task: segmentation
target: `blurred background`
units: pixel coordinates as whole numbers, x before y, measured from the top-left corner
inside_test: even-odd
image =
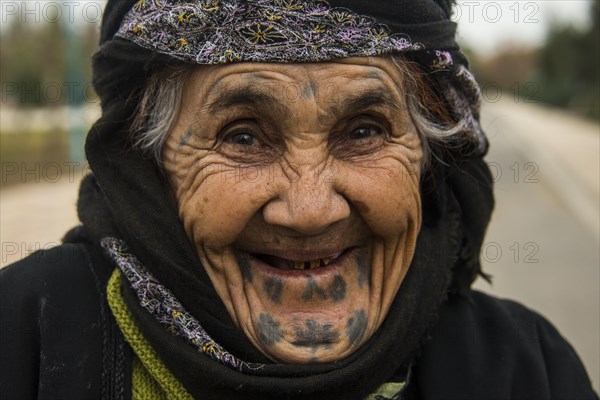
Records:
[[[481,254],[485,270],[493,276],[493,285],[478,280],[477,289],[520,301],[550,319],[573,345],[584,362],[597,391],[600,383],[600,81],[600,2],[595,0],[505,1],[459,1],[454,10],[461,44],[471,60],[472,68],[482,87],[483,100],[482,121],[492,144],[487,158],[494,176],[497,207]],[[88,172],[83,153],[84,135],[99,115],[99,103],[91,85],[90,57],[97,45],[104,1],[0,1],[0,162],[1,166],[0,209],[1,268],[40,249],[56,246],[67,229],[78,223],[75,208],[79,180]],[[514,332],[527,340],[527,325]]]

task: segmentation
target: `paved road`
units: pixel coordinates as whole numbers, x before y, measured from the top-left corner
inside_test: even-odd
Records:
[[[597,390],[600,382],[600,248],[599,240],[600,216],[598,193],[599,180],[600,133],[598,124],[588,124],[562,113],[529,105],[525,106],[511,102],[484,106],[482,121],[491,140],[491,148],[487,159],[496,178],[495,191],[497,204],[482,252],[485,270],[494,276],[492,288],[482,280],[476,283],[477,288],[499,296],[518,300],[550,319],[573,345],[585,364]]]
[[[485,269],[495,277],[492,288],[484,282],[477,282],[476,287],[499,296],[519,300],[549,318],[570,341],[584,361],[598,391],[600,379],[600,268],[599,176],[600,134],[598,125],[587,123],[559,112],[528,105],[502,102],[485,106],[483,114],[483,123],[491,139],[491,148],[488,158],[495,176],[497,205],[483,251]],[[68,228],[76,224],[75,204],[80,173],[74,173],[55,183],[45,182],[45,176],[40,176],[40,184],[11,187],[0,191],[0,234],[2,246],[1,266],[27,255],[33,250],[54,245]]]

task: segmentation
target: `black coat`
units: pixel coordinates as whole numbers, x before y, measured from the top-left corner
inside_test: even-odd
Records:
[[[36,252],[25,259],[0,271],[0,315],[1,319],[0,362],[0,393],[3,400],[42,399],[131,399],[131,350],[119,331],[106,302],[106,285],[113,267],[104,257],[99,248],[89,243],[70,243],[48,250]],[[412,399],[458,399],[462,400],[501,399],[597,399],[583,366],[572,348],[560,335],[555,328],[539,315],[512,301],[501,300],[473,291],[469,297],[453,296],[441,307],[439,323],[430,332],[430,336],[414,366],[407,396]]]

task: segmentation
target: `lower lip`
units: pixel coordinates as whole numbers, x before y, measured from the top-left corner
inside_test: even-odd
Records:
[[[355,253],[359,250],[357,247],[347,249],[331,263],[326,266],[314,269],[304,270],[287,270],[276,268],[248,254],[248,257],[252,268],[254,268],[266,274],[279,276],[280,278],[292,279],[296,277],[308,277],[306,276],[317,277],[337,274],[336,273],[341,269],[348,267],[352,260]]]

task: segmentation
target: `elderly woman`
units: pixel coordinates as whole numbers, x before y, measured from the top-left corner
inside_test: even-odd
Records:
[[[478,122],[478,89],[454,40],[455,26],[449,21],[451,1],[385,2],[284,0],[218,1],[108,1],[102,28],[102,44],[94,59],[95,86],[102,101],[103,115],[88,135],[86,150],[93,174],[82,183],[78,208],[82,225],[67,234],[61,247],[35,254],[2,272],[2,394],[7,399],[351,399],[594,399],[589,380],[575,353],[548,322],[522,306],[469,290],[480,269],[478,255],[493,204],[490,173],[482,159],[488,144]]]

